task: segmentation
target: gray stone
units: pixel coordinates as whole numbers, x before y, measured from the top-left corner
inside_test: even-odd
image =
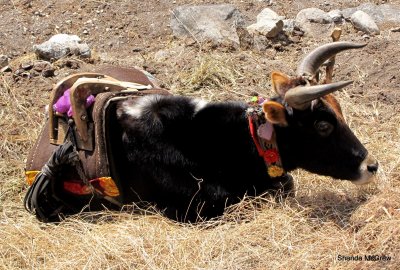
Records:
[[[380,31],[378,27],[374,21],[371,16],[370,16],[366,13],[360,10],[358,10],[351,16],[351,20],[355,28],[367,34],[380,34]]]
[[[286,19],[284,20],[283,21],[283,31],[287,33],[292,33],[294,30],[295,24],[295,20],[293,19]]]
[[[282,30],[284,25],[282,20],[275,21],[273,20],[264,20],[260,22],[258,22],[247,27],[247,30],[252,34],[259,34],[267,37],[270,38],[276,37]]]
[[[51,64],[51,63],[47,61],[43,61],[39,60],[41,61],[35,61],[32,68],[33,70],[39,73],[44,77],[50,77],[54,76],[55,69]]]
[[[390,4],[377,5],[370,3],[364,3],[357,7],[344,9],[342,12],[345,19],[350,20],[351,16],[357,11],[360,10],[368,14],[376,23],[380,24],[385,22],[400,23],[400,8],[394,5]]]
[[[81,43],[81,39],[75,35],[61,34],[57,34],[52,37],[47,41],[43,43],[38,45],[34,45],[34,50],[37,56],[42,59],[47,60],[55,59],[56,60],[71,54],[83,57],[84,58],[89,58],[91,55],[91,51],[89,47],[86,43]]]
[[[239,47],[239,38],[236,29],[244,26],[244,20],[238,9],[234,5],[224,4],[219,5],[184,6],[182,6],[175,8],[172,13],[171,20],[171,26],[174,36],[179,37],[190,37],[200,42],[207,41],[211,41],[216,44],[223,44],[232,45],[235,47]]]
[[[328,14],[332,19],[333,22],[338,24],[341,23],[342,23],[343,19],[343,15],[342,11],[338,10],[331,10],[333,11],[329,11]]]
[[[382,13],[384,17],[384,21],[387,22],[396,23],[400,23],[400,8],[390,4],[385,4],[380,6],[380,10]]]
[[[268,8],[264,8],[257,16],[257,22],[260,22],[264,20],[282,20],[286,18],[284,16],[280,16],[275,12],[272,10]]]
[[[363,3],[365,4],[361,4],[357,9],[357,11],[360,10],[364,12],[370,16],[374,21],[380,23],[384,21],[384,16],[381,10],[380,11],[380,6],[370,3]]]
[[[0,55],[0,68],[6,67],[8,64],[9,60],[7,56],[5,55]]]
[[[271,43],[269,39],[268,41],[268,38],[262,35],[255,35],[253,38],[253,48],[257,51],[261,52],[267,50],[270,46],[271,48]]]
[[[351,15],[358,10],[357,9],[356,7],[352,8],[347,8],[342,10],[342,14],[344,19],[346,20],[350,20]]]
[[[331,29],[333,25],[333,21],[329,14],[320,9],[316,8],[308,8],[300,11],[297,15],[295,21],[295,26],[303,31],[306,36],[310,36],[315,37],[328,33]]]
[[[302,10],[297,14],[296,19],[297,22],[300,21],[316,23],[321,24],[328,24],[332,22],[332,19],[327,13],[320,9],[316,8],[308,8]]]
[[[272,10],[268,8],[264,8],[257,16],[257,22],[247,27],[248,32],[254,35],[258,34],[270,38],[276,37],[283,29],[284,24],[282,20],[285,17],[279,15]]]

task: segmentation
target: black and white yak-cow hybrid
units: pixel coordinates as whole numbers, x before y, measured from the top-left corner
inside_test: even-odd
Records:
[[[122,139],[128,161],[126,171],[130,178],[129,183],[132,198],[154,203],[169,217],[179,220],[192,220],[215,217],[223,213],[225,207],[241,200],[244,195],[256,196],[269,191],[274,193],[289,194],[293,188],[292,177],[286,173],[299,168],[318,174],[351,181],[356,184],[369,183],[378,168],[378,163],[370,155],[345,122],[340,106],[331,93],[349,85],[351,81],[317,85],[317,75],[319,67],[330,57],[343,50],[358,48],[365,46],[346,42],[337,42],[324,45],[311,52],[300,64],[295,79],[278,72],[272,72],[272,87],[277,96],[262,103],[251,105],[241,102],[211,102],[179,96],[166,96],[156,95],[143,97],[137,100],[129,100],[119,103],[117,114],[122,130]]]

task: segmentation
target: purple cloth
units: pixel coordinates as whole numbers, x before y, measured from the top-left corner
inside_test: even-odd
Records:
[[[70,100],[70,94],[71,90],[70,88],[65,91],[64,90],[63,96],[61,96],[53,106],[53,108],[56,112],[61,113],[67,113],[68,117],[71,117],[73,114],[72,108]],[[92,95],[91,95],[86,99],[86,103],[85,107],[87,108],[91,106],[94,102],[95,101],[95,97]]]

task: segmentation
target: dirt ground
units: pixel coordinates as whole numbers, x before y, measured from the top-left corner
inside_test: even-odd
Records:
[[[304,37],[285,46],[272,47],[265,51],[212,49],[174,38],[169,27],[171,12],[177,6],[187,4],[224,3],[224,1],[152,1],[110,1],[0,0],[0,53],[10,57],[10,65],[13,70],[33,59],[33,45],[47,40],[56,33],[76,34],[93,49],[93,58],[89,61],[71,57],[58,61],[54,77],[46,78],[41,76],[30,78],[15,76],[9,71],[0,76],[0,269],[214,269],[399,269],[400,261],[400,79],[399,70],[400,32],[389,31],[397,25],[380,25],[381,35],[367,38],[355,30],[349,22],[343,25],[342,40],[369,43],[363,50],[339,54],[334,80],[352,79],[354,84],[336,95],[341,103],[348,123],[374,156],[380,161],[380,170],[375,184],[360,188],[348,183],[309,174],[303,171],[295,171],[297,193],[295,198],[281,204],[267,200],[255,201],[247,200],[235,207],[221,219],[203,224],[191,225],[176,224],[158,215],[142,215],[108,212],[70,218],[58,225],[40,223],[24,210],[22,202],[26,189],[23,172],[26,154],[36,138],[44,119],[44,107],[47,103],[52,85],[63,77],[78,71],[89,71],[102,64],[142,67],[155,75],[165,87],[176,93],[216,100],[246,100],[255,92],[265,96],[271,95],[269,74],[275,69],[294,76],[297,62],[311,49],[330,41],[330,37],[310,38]],[[229,1],[240,10],[249,24],[254,22],[256,15],[266,6],[280,14],[293,19],[302,8],[317,7],[326,11],[357,6],[368,1],[321,0],[275,1],[269,6],[266,1],[244,0]],[[338,255],[384,255],[392,257],[391,261],[338,261]],[[369,1],[377,4],[390,3],[400,7],[400,0],[390,1]]]

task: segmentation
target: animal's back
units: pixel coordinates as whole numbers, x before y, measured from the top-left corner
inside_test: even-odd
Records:
[[[238,201],[245,194],[256,195],[265,191],[272,184],[268,180],[263,161],[257,154],[250,135],[245,114],[247,105],[243,103],[206,103],[197,99],[175,96],[147,96],[138,100],[126,101],[120,105],[118,110],[119,120],[124,129],[123,140],[127,156],[132,167],[133,174],[142,179],[139,189],[143,189],[143,185],[147,186],[149,197],[141,198],[150,201],[155,201],[160,208],[167,208],[167,214],[180,215],[177,219],[190,218],[190,212],[195,218],[201,207],[204,216],[215,216],[221,214],[225,206]],[[136,179],[131,178],[133,187]]]

